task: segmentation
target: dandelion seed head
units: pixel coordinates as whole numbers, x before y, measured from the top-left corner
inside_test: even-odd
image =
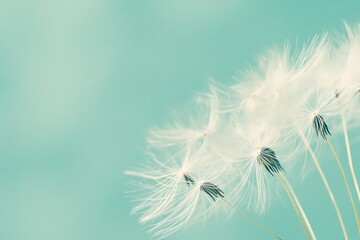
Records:
[[[248,206],[254,206],[258,212],[263,213],[269,207],[271,196],[276,190],[273,176],[289,168],[289,163],[298,162],[304,166],[304,161],[293,157],[296,153],[305,150],[304,145],[298,144],[303,136],[311,141],[311,135],[326,139],[331,135],[330,130],[336,132],[340,125],[337,121],[339,115],[345,116],[351,127],[351,121],[359,122],[360,104],[359,100],[360,90],[360,25],[353,29],[346,25],[347,39],[341,39],[336,47],[329,41],[327,36],[317,36],[301,49],[292,49],[286,44],[282,50],[272,49],[259,59],[258,65],[243,74],[238,84],[228,87],[212,82],[208,92],[197,95],[193,109],[175,117],[170,126],[150,131],[149,145],[159,150],[153,157],[151,164],[138,171],[128,173],[141,179],[139,191],[141,195],[137,198],[133,213],[140,214],[139,221],[150,225],[148,230],[155,238],[164,238],[189,225],[194,219],[205,218],[214,211],[214,207],[225,195],[236,203],[247,199]],[[300,137],[299,130],[304,132]]]
[[[278,159],[277,158],[275,153],[271,148],[267,147],[264,147],[260,148],[257,158],[258,163],[265,167],[265,168],[272,176],[276,173],[279,173],[280,171],[284,171]]]
[[[191,177],[192,176],[187,173],[183,173],[184,178],[188,186],[190,187],[190,185],[194,185],[195,184],[195,180]]]
[[[273,175],[283,170],[282,164],[278,161],[278,157],[275,153],[275,149],[283,149],[283,151],[279,150],[281,156],[287,153],[290,141],[286,141],[286,139],[276,127],[272,127],[266,123],[261,123],[255,119],[251,122],[244,122],[238,119],[236,127],[232,132],[235,139],[230,148],[234,151],[231,154],[233,161],[229,170],[229,175],[233,177],[233,186],[227,191],[227,197],[229,197],[235,202],[247,203],[249,208],[255,208],[256,212],[263,213],[270,205],[271,196],[276,190],[274,183]]]
[[[298,139],[299,144],[302,145],[297,132],[300,128],[309,141],[313,141],[315,134],[318,138],[320,136],[326,140],[326,137],[331,135],[330,128],[334,131],[340,127],[336,120],[336,116],[338,116],[344,111],[345,99],[345,87],[344,83],[338,83],[334,86],[322,85],[322,81],[320,79],[310,88],[298,99],[291,115],[293,119],[289,119],[289,127],[293,129],[294,137]],[[316,142],[317,145],[319,142]]]
[[[321,135],[322,138],[326,140],[327,136],[331,135],[327,124],[322,116],[316,113],[313,118],[313,126],[317,136]]]
[[[219,187],[212,183],[208,182],[200,182],[200,189],[205,193],[215,202],[217,198],[221,197],[222,198],[224,197],[224,193]]]
[[[139,177],[139,193],[136,200],[137,204],[131,213],[140,215],[139,220],[142,223],[147,224],[149,233],[156,238],[163,238],[187,227],[192,221],[199,220],[204,220],[216,210],[214,207],[217,198],[224,197],[223,191],[212,182],[218,182],[222,183],[221,177],[223,169],[218,166],[215,167],[211,162],[212,155],[208,154],[205,148],[195,149],[191,147],[185,147],[181,151],[165,148],[155,154],[151,154],[151,161],[147,167],[137,171],[127,173],[134,176]]]

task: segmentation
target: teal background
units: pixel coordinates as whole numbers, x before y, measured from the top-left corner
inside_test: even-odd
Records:
[[[123,175],[124,170],[135,166],[144,160],[145,137],[148,128],[171,121],[170,111],[188,104],[195,93],[206,89],[209,77],[226,84],[234,83],[232,76],[254,64],[256,57],[272,46],[280,46],[287,40],[300,45],[316,34],[329,30],[343,33],[343,19],[350,24],[360,23],[360,1],[253,1],[247,0],[209,1],[136,1],[71,0],[57,1],[34,0],[30,1],[0,1],[0,239],[31,240],[150,239],[145,230],[129,212],[133,205],[125,193],[133,188],[128,177]],[[329,199],[315,170],[302,182],[298,181],[295,187],[319,239],[342,239],[342,233]],[[167,239],[272,239],[236,214],[230,220],[220,213],[202,224],[196,224]],[[258,219],[270,226],[286,239],[306,239],[286,196],[282,192],[282,197],[274,199],[271,209]],[[330,160],[325,167],[344,215],[351,239],[358,238],[353,215],[334,161]],[[337,147],[343,149],[341,138],[335,141]],[[360,163],[356,162],[355,167],[359,176]],[[352,131],[351,136],[354,140],[359,132]],[[354,148],[360,143],[352,141]]]

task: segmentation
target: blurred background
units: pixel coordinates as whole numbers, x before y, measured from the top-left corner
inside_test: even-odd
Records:
[[[232,76],[254,64],[257,57],[273,46],[282,46],[285,41],[301,46],[316,34],[326,31],[344,33],[343,19],[352,25],[360,22],[360,1],[309,1],[206,0],[190,1],[141,1],[67,0],[61,1],[29,0],[8,1],[0,0],[0,239],[9,240],[73,240],[126,239],[135,240],[150,239],[145,227],[139,224],[136,217],[128,214],[134,205],[125,193],[133,189],[128,176],[122,172],[143,162],[146,133],[149,128],[171,121],[170,112],[189,103],[196,92],[206,90],[209,77],[226,84],[234,83]],[[295,186],[319,239],[342,239],[342,233],[330,201],[317,173],[313,173]],[[217,215],[202,224],[196,224],[167,239],[207,239],[272,239],[267,235],[236,215],[229,219],[222,215]],[[261,217],[253,216],[270,226],[286,239],[306,239],[290,203],[284,194],[283,199],[273,201],[272,207]],[[352,211],[334,161],[325,167],[343,212],[351,240],[358,237]],[[359,176],[360,163],[356,161],[355,167]],[[343,148],[341,137],[335,146]],[[359,132],[351,132],[350,137],[355,138]]]

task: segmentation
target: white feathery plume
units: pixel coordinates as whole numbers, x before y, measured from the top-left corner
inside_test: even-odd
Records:
[[[345,107],[343,99],[347,98],[342,96],[346,87],[344,80],[336,82],[337,78],[329,75],[325,69],[320,68],[320,70],[313,74],[312,78],[315,78],[315,86],[309,89],[307,93],[304,95],[304,99],[299,102],[299,114],[297,114],[296,125],[300,135],[304,134],[307,140],[312,140],[311,134],[315,133],[317,137],[326,140],[335,157],[344,181],[359,229],[360,229],[359,219],[355,203],[344,171],[341,163],[329,137],[331,135],[330,131],[329,118],[332,120],[337,120],[333,116],[338,116],[339,112],[342,112]],[[316,163],[315,164],[319,172],[320,164]],[[324,184],[326,180],[325,175],[322,176]],[[334,198],[333,201],[334,206],[336,205],[336,201]],[[331,126],[337,125],[336,122],[332,121],[333,125]],[[342,229],[345,235],[345,228]],[[342,216],[338,215],[341,222],[341,217]],[[330,195],[330,188],[328,188],[329,193]]]
[[[143,181],[139,184],[142,192],[137,199],[138,205],[133,209],[132,213],[141,214],[139,221],[143,223],[150,222],[150,227],[149,231],[155,238],[163,238],[185,227],[189,224],[191,217],[197,213],[205,214],[206,210],[205,205],[206,196],[201,195],[199,188],[192,187],[195,183],[194,174],[200,174],[209,169],[206,164],[209,156],[203,152],[194,152],[188,147],[185,151],[181,152],[173,153],[163,150],[163,159],[158,159],[156,155],[151,155],[152,159],[152,163],[147,169],[139,171],[127,171],[126,174],[140,177]],[[207,175],[208,178],[217,179],[221,173],[221,169],[217,171],[211,171],[211,176]],[[201,207],[201,211],[194,211]],[[208,179],[204,176],[203,180]]]
[[[294,82],[300,82],[298,80],[310,75],[326,56],[329,43],[325,35],[322,37],[316,36],[309,44],[304,46],[301,51],[295,52],[292,57],[292,51],[289,44],[285,44],[283,52],[278,49],[269,50],[267,54],[262,56],[259,61],[259,66],[247,71],[241,75],[239,83],[229,88],[224,87],[220,84],[215,84],[215,89],[223,94],[220,100],[221,108],[224,112],[237,113],[242,116],[254,115],[259,118],[263,117],[267,121],[272,121],[272,124],[281,124],[291,116],[288,111],[292,109],[292,100],[294,92],[307,87],[305,86],[295,86]]]
[[[340,112],[341,118],[342,126],[348,159],[350,171],[359,202],[360,200],[360,191],[357,179],[353,165],[353,162],[348,134],[348,122],[355,123],[353,127],[358,127],[360,112],[360,42],[360,24],[353,30],[345,22],[345,26],[347,33],[347,38],[339,43],[340,47],[336,54],[337,58],[341,60],[343,68],[339,72],[341,81],[345,81],[346,85],[346,90],[339,96],[339,101],[343,102],[345,106],[344,110]]]
[[[241,192],[245,189],[250,192],[249,197],[249,203],[254,203],[258,212],[263,213],[268,208],[270,199],[269,196],[270,192],[275,190],[271,182],[274,173],[283,170],[281,165],[278,161],[269,165],[259,157],[259,154],[266,149],[277,149],[277,144],[279,141],[279,134],[271,129],[267,129],[267,126],[247,123],[237,122],[233,130],[228,131],[229,135],[232,132],[234,140],[228,151],[228,159],[231,159],[233,163],[231,165],[233,174],[237,179],[237,186],[233,189],[237,189]]]
[[[150,131],[149,143],[153,146],[160,147],[168,147],[189,145],[194,145],[207,146],[210,140],[212,135],[220,125],[219,103],[218,98],[214,91],[213,91],[208,94],[204,94],[200,97],[198,97],[193,107],[183,114],[177,114],[177,117],[171,125],[163,129],[154,129]]]
[[[343,231],[344,237],[347,238],[347,233],[343,218],[332,190],[317,158],[311,146],[310,142],[317,138],[313,137],[315,133],[317,137],[326,140],[334,154],[345,182],[353,208],[356,219],[358,223],[358,215],[352,198],[342,166],[332,145],[329,138],[331,134],[331,127],[329,124],[329,119],[338,115],[339,111],[344,107],[343,102],[339,101],[339,94],[343,93],[344,86],[344,82],[339,82],[333,87],[334,81],[327,81],[331,77],[326,74],[324,78],[323,70],[321,74],[315,73],[312,75],[315,79],[315,85],[306,92],[298,103],[298,107],[296,108],[297,114],[295,114],[294,127],[303,143],[309,152],[318,171],[325,185],[338,216],[339,221]],[[309,79],[303,79],[306,81]],[[316,143],[320,143],[317,140]]]
[[[227,159],[233,159],[239,164],[233,164],[234,169],[240,169],[242,174],[236,173],[240,176],[239,185],[233,189],[239,189],[240,193],[248,185],[252,186],[251,193],[255,188],[257,195],[254,201],[259,212],[261,213],[265,211],[269,204],[269,199],[268,195],[273,184],[269,184],[269,176],[276,172],[280,172],[282,168],[276,157],[271,158],[268,156],[276,153],[271,146],[275,145],[283,140],[283,148],[286,149],[284,143],[288,142],[284,135],[282,135],[282,129],[287,122],[291,119],[295,103],[289,100],[289,93],[291,94],[296,82],[305,77],[309,76],[315,67],[320,64],[326,53],[328,46],[325,36],[313,41],[308,48],[305,48],[298,57],[290,60],[288,47],[283,54],[273,50],[268,58],[264,57],[260,62],[260,71],[252,71],[247,74],[248,81],[233,87],[233,91],[226,103],[231,103],[224,109],[229,109],[229,111],[240,119],[251,124],[240,124],[240,133],[234,146],[229,148],[236,149],[239,153],[238,157],[234,158],[234,152]],[[310,238],[315,238],[313,231],[301,206],[295,194],[290,186],[287,186],[287,191],[293,191],[289,194],[290,200],[296,202],[297,206],[294,206],[302,222],[307,233]],[[262,163],[266,163],[268,159],[273,159],[272,165],[260,164],[261,154],[267,152],[268,158]],[[257,125],[253,123],[254,119],[260,119],[263,124]],[[291,153],[285,159],[292,158]]]
[[[150,226],[149,232],[154,237],[160,239],[164,238],[178,231],[187,227],[193,220],[200,219],[205,220],[214,210],[219,198],[232,209],[251,222],[269,233],[278,239],[282,239],[268,228],[249,217],[225,199],[225,194],[222,187],[225,187],[223,173],[220,165],[214,168],[214,164],[210,164],[208,157],[210,156],[203,152],[196,152],[192,157],[192,153],[187,151],[185,155],[172,156],[168,154],[169,159],[165,159],[162,161],[155,160],[155,171],[128,171],[127,174],[137,176],[153,183],[147,184],[144,183],[140,185],[144,192],[142,198],[138,199],[138,205],[134,208],[133,213],[138,213],[142,214],[139,221],[144,223],[149,222]],[[183,162],[180,166],[177,160],[176,159],[183,157]]]
[[[359,96],[360,92],[360,67],[359,69],[360,63],[360,24],[358,24],[355,29],[351,29],[349,25],[345,23],[345,27],[347,32],[347,38],[339,44],[341,45],[338,51],[337,56],[337,61],[342,60],[343,67],[340,72],[340,80],[346,82],[347,88],[346,95],[349,97],[346,99],[350,101],[349,105],[356,103],[355,99]],[[357,114],[352,116],[353,117],[358,118]]]
[[[193,109],[177,117],[171,125],[163,129],[153,129],[150,133],[149,144],[157,150],[156,154],[151,154],[152,162],[140,171],[130,171],[126,173],[143,179],[139,186],[141,193],[133,212],[141,215],[139,221],[150,225],[149,231],[155,238],[164,238],[187,226],[195,219],[204,219],[214,211],[217,200],[221,200],[241,215],[279,239],[271,230],[248,217],[227,199],[240,203],[245,199],[262,214],[270,205],[271,193],[275,191],[274,176],[278,179],[286,191],[309,239],[316,239],[314,232],[300,203],[284,172],[293,162],[305,162],[296,154],[303,150],[308,151],[323,181],[332,201],[344,234],[345,239],[348,239],[344,221],[330,186],[312,146],[318,144],[322,138],[326,140],[335,157],[344,180],[359,228],[360,226],[356,207],[342,165],[329,137],[342,128],[352,177],[359,199],[360,193],[353,166],[348,133],[348,122],[350,127],[358,127],[354,123],[359,122],[360,109],[360,25],[352,30],[346,23],[347,38],[338,42],[336,46],[330,42],[327,35],[317,36],[299,51],[293,51],[287,43],[282,50],[273,48],[260,58],[257,67],[245,72],[236,85],[228,87],[213,81],[208,92],[198,96]]]
[[[321,138],[326,139],[326,137],[331,135],[330,127],[328,123],[332,117],[337,116],[339,111],[343,105],[339,103],[336,97],[339,91],[341,92],[344,84],[340,83],[333,87],[324,87],[321,81],[316,81],[315,79],[313,87],[307,91],[303,94],[301,99],[298,100],[298,105],[295,109],[296,113],[294,114],[293,127],[300,129],[304,132],[308,139],[313,140],[315,135]]]
[[[233,158],[232,171],[234,176],[237,176],[235,182],[238,184],[233,188],[240,191],[231,194],[239,195],[242,200],[241,194],[245,192],[250,192],[248,202],[254,203],[257,210],[262,213],[266,210],[270,202],[270,193],[277,190],[274,186],[274,176],[278,177],[284,187],[309,239],[316,239],[315,235],[304,211],[295,193],[283,172],[282,164],[292,156],[291,149],[288,139],[283,138],[281,134],[281,130],[255,121],[243,123],[238,121],[232,131],[235,139],[233,148],[238,154],[236,158],[236,153],[232,153],[228,159]],[[279,158],[277,154],[287,151],[286,158]]]

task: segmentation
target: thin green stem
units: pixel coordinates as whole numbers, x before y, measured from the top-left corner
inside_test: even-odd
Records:
[[[354,184],[359,202],[360,202],[360,192],[359,187],[355,173],[353,165],[353,162],[351,152],[350,145],[347,128],[347,123],[344,115],[342,115],[342,122],[343,130],[345,141],[347,153],[349,164],[350,170]]]
[[[290,191],[287,187],[286,184],[283,183],[281,179],[280,180],[281,183],[288,195],[292,205],[302,225],[303,229],[305,232],[308,239],[310,239],[310,235],[308,230],[302,217],[301,216],[300,212]]]
[[[270,234],[274,237],[279,240],[281,240],[283,239],[269,228],[262,224],[254,220],[250,217],[241,211],[235,206],[224,198],[220,198],[220,199],[236,212],[240,215],[245,218],[252,223],[257,226],[261,228]]]
[[[284,187],[288,194],[291,201],[292,201],[293,205],[296,210],[300,220],[301,221],[308,238],[308,239],[312,240],[316,239],[316,238],[310,223],[299,201],[295,192],[291,186],[285,175],[281,173],[278,173],[277,176],[279,177],[280,181]]]
[[[297,128],[298,132],[311,156],[318,171],[327,190],[329,195],[337,214],[344,236],[345,239],[348,240],[348,236],[342,215],[339,208],[334,195],[329,184],[325,175],[314,152],[303,132],[300,128]]]
[[[358,230],[360,231],[359,217],[358,214],[354,200],[352,195],[351,190],[349,186],[348,181],[347,179],[343,168],[341,162],[335,149],[329,138],[326,138],[327,142],[333,153],[338,165],[346,187],[349,197],[354,213],[357,222]]]

